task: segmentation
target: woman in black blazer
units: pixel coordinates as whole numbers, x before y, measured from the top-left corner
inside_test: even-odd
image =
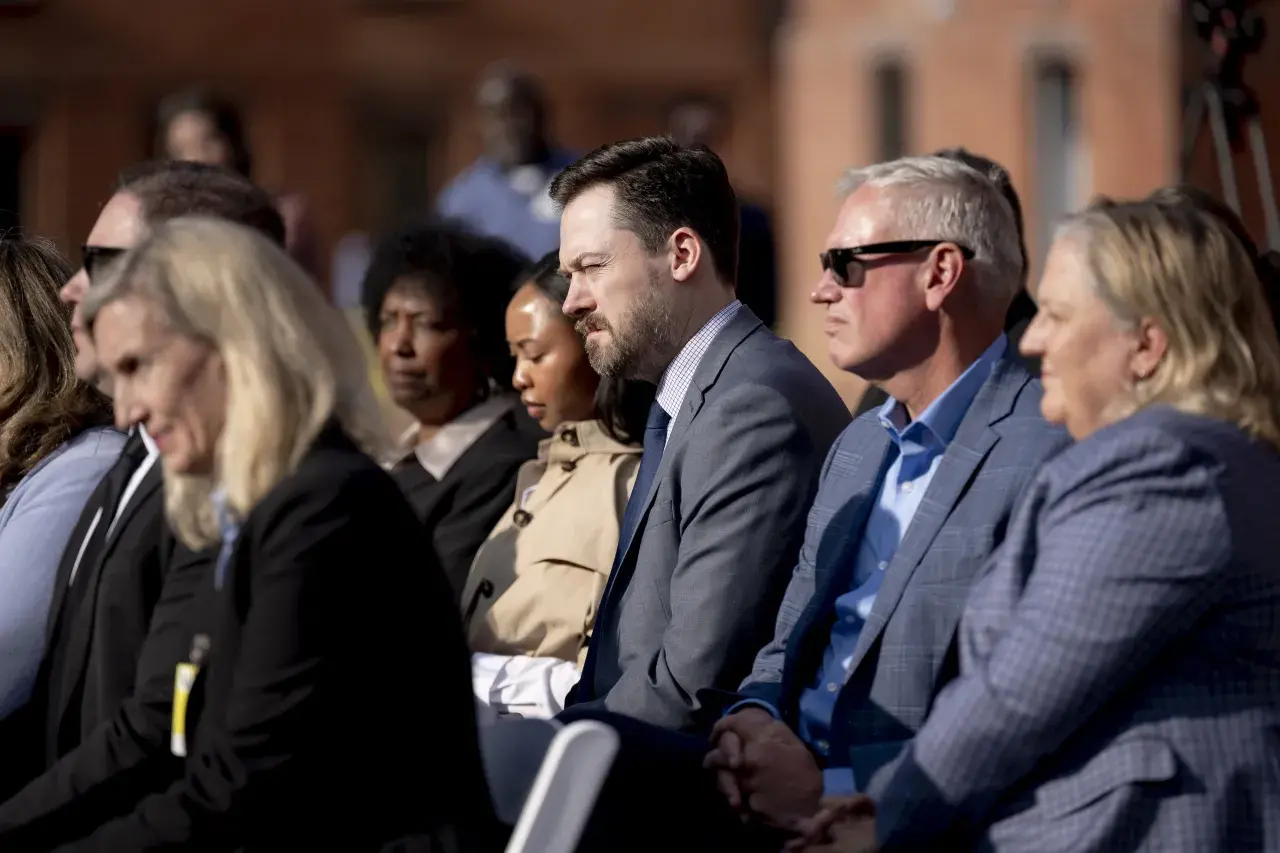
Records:
[[[524,271],[525,259],[502,241],[469,233],[454,224],[437,223],[408,228],[383,240],[376,249],[361,289],[365,312],[392,399],[415,420],[391,457],[391,471],[421,519],[432,532],[433,550],[456,594],[460,595],[476,553],[510,503],[520,465],[536,456],[538,442],[547,436],[525,413],[509,390],[514,364],[505,336],[505,305],[510,286]]]
[[[247,229],[218,220],[186,218],[161,226],[89,295],[85,308],[101,356],[114,381],[118,420],[145,424],[163,455],[167,514],[177,535],[190,547],[217,546],[218,558],[189,606],[187,651],[175,664],[170,750],[185,762],[183,777],[65,850],[377,851],[404,835],[427,834],[449,844],[488,831],[490,807],[479,758],[466,648],[449,586],[430,558],[407,562],[404,555],[425,550],[426,533],[390,477],[369,457],[383,433],[352,330],[284,251]]]

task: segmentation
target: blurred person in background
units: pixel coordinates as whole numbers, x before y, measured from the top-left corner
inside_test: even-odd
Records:
[[[877,833],[883,851],[931,849],[965,843],[996,851],[1269,851],[1280,845],[1280,776],[1275,735],[1280,728],[1280,577],[1274,569],[1280,538],[1272,501],[1280,486],[1280,348],[1271,307],[1255,271],[1257,262],[1220,217],[1164,195],[1156,203],[1100,201],[1065,221],[1050,249],[1038,294],[1041,311],[1023,338],[1023,349],[1043,360],[1045,418],[1065,425],[1077,443],[1042,468],[1012,522],[1004,546],[968,601],[959,639],[961,674],[939,697],[907,751],[868,780],[864,791],[875,800]],[[826,815],[820,815],[809,835],[819,841]]]
[[[649,383],[599,377],[590,366],[582,341],[562,309],[570,285],[558,271],[558,253],[552,251],[521,277],[506,314],[507,341],[515,358],[513,385],[530,415],[552,435],[538,447],[538,456],[521,467],[513,502],[477,554],[463,597],[473,658],[473,679],[477,697],[502,713],[548,717],[562,711],[568,690],[575,684],[617,546],[621,519],[640,461],[640,443],[655,390]]]
[[[1024,218],[1020,197],[1013,185],[1008,171],[998,163],[961,147],[938,150],[931,155],[963,163],[988,178],[1000,191],[1012,210],[1017,231],[1022,264],[1022,286],[1014,297],[1006,313],[1005,328],[1011,352],[1016,353],[1023,365],[1032,376],[1039,376],[1039,365],[1037,360],[1019,352],[1019,343],[1022,335],[1036,314],[1036,304],[1028,289],[1029,264],[1025,241]],[[877,409],[887,401],[888,395],[877,386],[869,386],[855,410],[856,416]]]
[[[544,432],[518,407],[518,400],[510,393],[513,361],[505,339],[503,308],[510,285],[528,264],[514,249],[497,239],[475,235],[454,224],[440,223],[410,227],[381,241],[362,286],[365,314],[393,400],[415,421],[401,438],[391,472],[432,534],[434,555],[459,597],[477,551],[509,505],[521,464],[535,457]],[[408,553],[400,558],[411,562],[417,557]]]
[[[575,158],[555,147],[548,134],[548,102],[540,84],[533,76],[505,62],[490,66],[483,74],[475,97],[484,154],[449,183],[438,197],[436,213],[443,218],[460,220],[477,233],[503,238],[532,258],[537,258],[557,247],[559,240],[559,213],[548,193],[551,180]]]
[[[159,451],[143,426],[134,428],[107,476],[85,504],[58,566],[43,662],[32,698],[24,712],[0,724],[5,794],[22,785],[21,791],[0,804],[0,849],[38,849],[47,830],[55,838],[74,837],[77,825],[95,826],[98,818],[132,806],[138,794],[168,784],[180,768],[168,753],[174,654],[185,653],[190,640],[182,617],[193,589],[210,566],[211,554],[190,551],[177,542],[166,522]],[[163,221],[191,213],[219,216],[254,229],[276,244],[283,244],[285,227],[270,195],[229,169],[190,162],[160,161],[138,165],[122,175],[119,188],[104,205],[82,248],[84,266],[68,279],[60,295],[71,308],[77,375],[111,387],[83,321],[82,302],[115,263]]]
[[[58,292],[72,270],[49,242],[7,234],[0,236],[0,719],[8,718],[31,698],[46,639],[46,625],[61,556],[88,498],[117,459],[125,437],[111,428],[110,401],[91,385],[76,378],[74,346],[69,327],[70,310],[59,302]],[[10,775],[23,744],[5,746],[3,760]]]
[[[738,256],[739,262],[738,298],[756,314],[767,327],[774,328],[777,318],[777,264],[775,243],[770,214],[761,206],[745,200],[739,194],[740,231]],[[671,109],[668,116],[668,134],[681,145],[691,147],[702,145],[716,151],[724,138],[725,112],[723,106],[708,96],[689,96],[679,100]]]
[[[443,840],[485,828],[492,815],[479,760],[467,652],[452,592],[428,551],[425,532],[390,476],[373,460],[385,438],[352,333],[338,310],[327,303],[304,271],[270,240],[242,226],[214,219],[182,218],[158,227],[86,300],[85,319],[113,383],[118,425],[144,424],[163,453],[166,516],[179,538],[193,550],[216,546],[217,556],[189,609],[190,651],[176,658],[171,751],[186,763],[182,779],[62,850],[91,851],[332,849],[375,852],[402,836],[435,831]],[[434,690],[428,707],[396,691],[429,660]],[[448,773],[419,772],[437,764]]]
[[[250,180],[254,179],[252,154],[240,111],[233,103],[208,92],[196,89],[173,94],[160,101],[156,117],[157,135],[156,150],[169,159],[217,165],[231,169]],[[287,194],[278,197],[276,201],[286,229],[286,249],[314,278],[319,276],[319,248],[302,196]]]

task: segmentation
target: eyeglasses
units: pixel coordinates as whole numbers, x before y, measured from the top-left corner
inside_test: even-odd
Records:
[[[953,241],[939,240],[906,240],[877,243],[856,247],[830,249],[819,254],[823,271],[831,271],[842,287],[856,287],[861,285],[865,277],[866,263],[863,256],[874,255],[899,256],[913,254],[924,249],[946,244],[956,245],[965,259],[970,261],[975,255],[974,251]],[[851,274],[855,269],[857,274]]]
[[[108,247],[88,245],[81,246],[82,264],[91,284],[97,274],[103,272],[110,263],[124,254],[128,250],[118,247]]]

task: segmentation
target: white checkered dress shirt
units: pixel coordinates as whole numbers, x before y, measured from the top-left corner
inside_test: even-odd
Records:
[[[736,313],[741,304],[739,300],[734,300],[714,315],[684,347],[664,372],[659,382],[656,397],[658,403],[671,419],[666,428],[668,441],[679,411],[699,364],[716,336],[729,322]]]

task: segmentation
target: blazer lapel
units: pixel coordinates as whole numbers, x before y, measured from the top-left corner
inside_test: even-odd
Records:
[[[99,507],[104,486],[100,484],[91,495],[81,516],[69,539],[56,573],[54,588],[46,626],[46,647],[52,644],[60,619],[62,610],[65,605],[73,566],[93,525],[93,519],[100,514]],[[98,523],[103,523],[100,518]]]
[[[849,461],[847,466],[833,467],[828,473],[828,480],[843,480],[845,487],[839,493],[839,505],[829,507],[833,514],[824,528],[814,569],[817,594],[814,599],[815,609],[820,612],[827,610],[829,605],[846,590],[842,588],[832,589],[833,584],[847,583],[851,576],[857,547],[869,513],[877,498],[879,484],[891,462],[892,440],[877,421],[871,431],[873,437],[861,442],[862,448]]]
[[[99,513],[98,509],[106,498],[111,475],[110,471],[98,485],[86,503],[86,510],[81,516],[69,539],[58,567],[46,630],[46,645],[52,643],[71,582],[72,570]],[[114,544],[127,521],[130,510],[138,505],[162,485],[162,472],[156,459],[126,506],[121,518],[104,544],[99,564],[109,555]],[[104,507],[96,524],[111,526],[113,518]]]
[[[890,565],[854,652],[849,672],[855,672],[880,636],[900,601],[915,571],[953,510],[999,437],[994,425],[1007,416],[1011,410],[1018,390],[1029,380],[1030,376],[1006,355],[997,365],[971,405],[954,439],[949,445]]]
[[[747,336],[762,326],[761,321],[744,305],[740,305],[728,324],[717,334],[700,362],[688,389],[680,410],[673,419],[669,437],[657,472],[646,496],[644,506],[631,537],[626,544],[623,560],[619,565],[619,570],[627,565],[638,542],[659,487],[670,471],[675,450],[687,437],[690,425],[703,406],[706,391],[715,383],[730,355]]]
[[[102,556],[103,560],[109,557],[124,528],[140,506],[163,485],[163,477],[160,460],[155,459],[123,509],[105,544]],[[104,518],[103,523],[111,524],[111,519]]]
[[[791,631],[797,642],[788,642],[787,662],[783,672],[783,714],[792,715],[796,710],[795,700],[806,685],[797,685],[794,680],[796,673],[813,673],[814,666],[803,662],[821,658],[829,639],[829,632],[825,630],[836,599],[849,589],[859,542],[869,514],[878,497],[878,487],[891,463],[893,446],[890,437],[877,421],[858,425],[868,427],[866,434],[856,436],[854,442],[859,448],[845,463],[836,457],[823,482],[839,484],[839,490],[823,494],[821,488],[812,511],[825,510],[831,514],[822,529],[814,567],[814,592]]]
[[[80,591],[75,617],[67,625],[67,649],[63,673],[72,672],[71,689],[63,690],[60,697],[69,698],[77,694],[76,687],[84,675],[96,620],[96,604],[103,571],[122,532],[150,496],[158,490],[162,483],[162,475],[157,461],[146,474],[136,490],[129,498],[107,540],[99,557],[90,564],[81,564],[75,584],[85,584]],[[113,519],[110,513],[104,511],[99,525],[111,525]],[[66,707],[52,709],[60,722]]]

